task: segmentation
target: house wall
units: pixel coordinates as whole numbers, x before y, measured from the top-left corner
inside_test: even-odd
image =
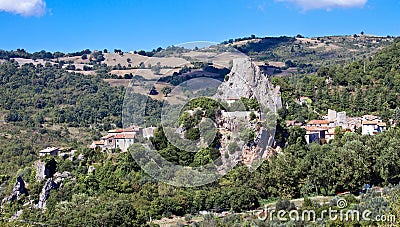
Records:
[[[319,137],[319,133],[314,133],[312,134],[306,134],[305,137],[307,144],[312,144],[310,143],[316,142],[318,143],[320,138]]]
[[[374,132],[377,132],[376,128],[375,130],[376,125],[363,125],[362,128],[362,134],[365,135],[374,135]]]
[[[104,148],[107,149],[107,148],[110,149],[114,149],[116,148],[115,144],[115,140],[112,138],[108,138],[110,139],[104,140]]]
[[[382,132],[386,131],[386,127],[382,126],[378,126],[377,132],[378,130],[378,132]]]
[[[114,147],[117,148],[122,149],[120,150],[124,152],[127,151],[129,146],[133,145],[135,142],[135,140],[133,139],[116,139],[115,142],[116,146]]]
[[[331,134],[327,134],[325,137],[326,141],[328,142],[334,139],[334,135]]]

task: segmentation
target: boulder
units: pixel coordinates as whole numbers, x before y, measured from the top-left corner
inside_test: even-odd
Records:
[[[8,197],[8,201],[10,202],[11,201],[19,200],[21,195],[28,195],[28,192],[25,186],[25,183],[21,176],[18,176],[14,185],[11,196]]]

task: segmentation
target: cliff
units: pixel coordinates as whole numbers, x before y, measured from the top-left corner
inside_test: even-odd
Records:
[[[242,162],[253,170],[257,168],[265,158],[271,157],[271,149],[274,145],[274,137],[276,129],[277,119],[276,111],[282,107],[280,87],[274,87],[271,83],[269,78],[250,58],[234,59],[231,72],[227,75],[226,80],[220,85],[214,98],[224,100],[228,102],[240,102],[240,97],[251,98],[255,98],[260,105],[259,116],[261,117],[255,122],[249,122],[249,118],[236,122],[237,126],[241,124],[252,130],[257,134],[253,140],[242,147],[242,152],[239,152],[239,156]],[[226,139],[230,138],[236,140],[240,137],[240,133],[244,133],[242,128],[238,134],[229,134],[225,135]],[[233,119],[227,119],[227,121],[234,120],[238,121],[238,117],[233,117]]]
[[[227,75],[229,79],[221,84],[215,97],[221,99],[233,99],[242,97],[251,98],[256,98],[260,104],[267,108],[276,112],[276,110],[282,107],[282,104],[280,91],[280,87],[274,87],[271,83],[269,79],[262,71],[251,59],[247,58],[243,58],[239,59],[233,59],[233,66],[231,72]]]

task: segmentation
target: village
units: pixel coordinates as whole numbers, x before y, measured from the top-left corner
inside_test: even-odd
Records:
[[[328,114],[322,117],[322,120],[311,120],[304,124],[295,120],[286,121],[286,126],[291,127],[298,126],[305,129],[306,133],[305,137],[307,144],[316,143],[328,143],[335,138],[335,131],[338,126],[345,132],[355,132],[361,129],[361,135],[375,135],[379,133],[383,132],[387,130],[387,125],[380,117],[372,115],[366,115],[359,117],[347,117],[346,112],[338,112],[334,110],[329,109]]]
[[[387,130],[387,125],[380,117],[371,115],[366,115],[359,117],[348,117],[345,112],[339,112],[329,109],[327,114],[321,118],[323,119],[311,120],[304,124],[304,123],[294,120],[285,121],[288,128],[297,126],[303,128],[306,132],[305,139],[307,144],[316,143],[328,143],[335,138],[335,130],[339,127],[344,132],[354,132],[358,131],[363,135],[375,135]],[[247,164],[251,164],[258,152],[258,148],[257,143],[259,142],[261,135],[260,125],[265,121],[265,116],[256,111],[236,111],[232,112],[222,111],[220,117],[216,123],[217,128],[224,136],[221,141],[222,145],[221,154],[227,151],[230,143],[235,143],[244,145],[233,136],[231,140],[232,133],[238,133],[246,127],[250,128],[256,132],[256,134],[253,142],[243,150],[242,157],[235,157]],[[130,128],[109,130],[107,134],[97,141],[93,141],[89,146],[90,149],[99,149],[103,152],[110,152],[118,150],[122,152],[126,152],[130,146],[137,142],[141,141],[141,138],[146,139],[152,138],[157,127],[151,127],[145,128],[137,126],[128,127]],[[49,156],[59,156],[64,158],[73,158],[76,151],[69,148],[48,147],[38,152],[40,157]],[[269,157],[271,152],[268,152],[266,157],[264,153],[264,159]],[[271,146],[267,148],[271,151]],[[231,101],[228,105],[232,105]],[[83,157],[77,157],[78,159]]]
[[[269,147],[260,147],[259,144],[261,139],[266,132],[261,127],[262,123],[266,120],[264,115],[256,111],[236,111],[232,112],[222,111],[220,116],[217,120],[216,125],[219,131],[223,136],[221,139],[221,156],[229,151],[230,156],[228,161],[223,158],[224,162],[231,161],[238,162],[242,162],[249,167],[256,158],[271,158],[269,157],[282,149],[278,147],[274,150],[268,140]],[[387,130],[387,125],[380,117],[371,115],[366,115],[359,117],[348,117],[345,112],[339,112],[329,109],[327,115],[323,116],[321,120],[310,120],[306,124],[293,120],[286,121],[286,127],[300,127],[306,130],[305,140],[307,144],[316,143],[322,144],[331,142],[335,137],[335,131],[339,127],[344,132],[359,132],[363,135],[375,135]],[[150,139],[154,134],[156,127],[151,127],[145,128],[137,126],[128,127],[130,128],[109,130],[107,134],[97,141],[93,141],[88,148],[93,149],[98,149],[103,152],[114,152],[117,150],[121,152],[126,152],[130,146],[145,139]],[[71,149],[53,147],[49,147],[38,152],[40,156],[58,156],[73,159],[76,151]],[[250,143],[245,146],[239,139],[238,136],[245,128],[249,128],[255,132],[254,137]],[[235,152],[229,150],[233,143],[237,147]],[[81,160],[82,157],[75,157]]]

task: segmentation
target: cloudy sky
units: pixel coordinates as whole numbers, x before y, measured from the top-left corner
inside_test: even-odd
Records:
[[[109,49],[120,48],[124,50],[150,49],[192,41],[208,41],[219,42],[232,38],[247,36],[254,34],[258,36],[279,36],[283,35],[292,36],[299,34],[306,36],[343,35],[351,35],[363,31],[368,34],[400,36],[400,0],[236,0],[96,0],[0,0],[0,22],[1,26],[0,49],[8,50],[22,48],[32,51],[44,50],[55,51],[75,51],[88,48],[93,49]]]

